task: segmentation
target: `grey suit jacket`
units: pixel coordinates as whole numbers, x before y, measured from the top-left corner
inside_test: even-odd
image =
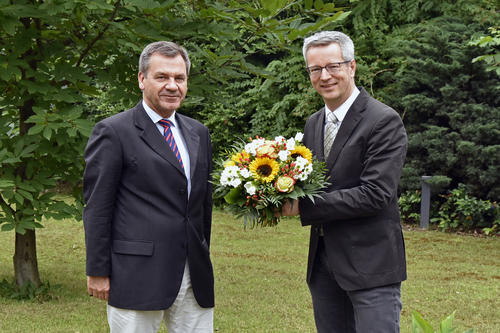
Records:
[[[191,194],[188,200],[186,175],[168,144],[139,103],[133,108],[106,119],[96,124],[87,145],[85,152],[86,165],[83,182],[86,206],[83,213],[87,254],[86,272],[90,276],[110,276],[110,285],[109,305],[120,308],[142,310],[159,310],[169,308],[176,298],[182,279],[185,264],[188,259],[194,295],[201,307],[214,307],[213,273],[209,252],[212,205],[212,189],[209,179],[211,172],[211,144],[208,129],[197,121],[177,113],[176,119],[190,155]]]
[[[406,279],[405,251],[398,205],[397,189],[407,149],[407,138],[403,124],[399,116],[394,110],[371,97],[362,87],[360,93],[348,111],[341,125],[328,157],[323,156],[324,109],[319,110],[307,120],[304,132],[304,143],[318,159],[326,161],[331,184],[324,195],[313,203],[308,199],[300,200],[299,205],[302,225],[312,225],[310,239],[307,277],[309,282],[316,254],[318,242],[318,226],[323,225],[325,245],[329,264],[335,273],[335,277],[341,287],[346,290],[357,290],[395,283]]]

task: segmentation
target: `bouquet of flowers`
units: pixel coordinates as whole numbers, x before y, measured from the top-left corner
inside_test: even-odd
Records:
[[[306,197],[313,201],[321,193],[323,188],[329,185],[325,177],[326,169],[324,162],[313,159],[311,151],[301,143],[303,137],[303,133],[297,133],[294,138],[286,139],[280,135],[272,140],[258,137],[235,144],[227,153],[226,159],[218,161],[213,175],[214,193],[214,198],[224,198],[227,208],[239,218],[243,218],[245,228],[248,222],[252,227],[259,224],[263,226],[276,226],[280,219],[274,212],[280,211],[285,201]]]

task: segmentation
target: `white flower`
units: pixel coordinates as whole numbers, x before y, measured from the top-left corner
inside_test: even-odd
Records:
[[[291,139],[288,139],[286,143],[287,149],[288,150],[290,151],[295,149],[295,139],[293,138],[289,138]]]
[[[303,172],[299,174],[298,177],[299,180],[304,181],[308,178],[308,174],[307,174]]]
[[[245,145],[245,151],[254,156],[256,155],[256,149],[261,146],[265,143],[265,139],[254,139],[249,143]]]
[[[244,168],[242,169],[240,169],[239,172],[240,176],[246,179],[247,178],[251,177],[251,173],[248,169]]]
[[[241,185],[241,181],[239,177],[239,168],[236,166],[229,166],[225,167],[221,174],[220,183],[224,186],[230,186],[235,187],[239,186],[240,183]]]
[[[273,139],[279,144],[285,142],[285,138],[282,136],[277,136]]]
[[[304,173],[305,172],[307,173],[307,175],[311,174],[312,170],[313,172],[313,168],[312,164],[308,164],[304,169]]]
[[[241,180],[238,178],[233,178],[233,179],[230,183],[231,186],[235,188],[239,186],[241,184]]]
[[[278,156],[281,161],[285,161],[287,160],[289,155],[290,155],[290,151],[286,150],[281,150],[280,152],[279,150]]]
[[[300,142],[302,142],[303,137],[303,133],[299,132],[295,135],[295,141]]]
[[[309,161],[301,156],[298,156],[296,159],[295,163],[296,169],[302,170],[306,167],[305,166],[309,164]]]
[[[256,187],[250,182],[246,182],[244,185],[244,186],[246,190],[249,195],[254,195],[256,192]]]

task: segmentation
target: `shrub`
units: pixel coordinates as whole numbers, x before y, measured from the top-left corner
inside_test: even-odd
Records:
[[[419,209],[420,211],[421,197],[421,193],[418,189],[414,191],[407,191],[401,195],[399,199],[399,203],[401,218],[404,223],[415,224],[419,223],[420,216]]]
[[[447,194],[439,196],[444,199],[437,212],[437,217],[432,218],[430,222],[437,223],[442,230],[457,229],[461,229],[470,230],[476,228],[482,228],[488,234],[498,229],[500,222],[500,211],[496,202],[492,202],[488,200],[481,200],[469,195],[465,186],[461,184],[455,189],[452,190]]]

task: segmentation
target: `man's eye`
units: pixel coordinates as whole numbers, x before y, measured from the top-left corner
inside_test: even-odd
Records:
[[[341,67],[339,66],[341,65],[335,64],[331,64],[333,65],[329,65],[326,67],[330,70],[335,70]]]
[[[317,67],[313,68],[312,68],[309,70],[313,73],[315,73],[321,71],[321,68]]]

